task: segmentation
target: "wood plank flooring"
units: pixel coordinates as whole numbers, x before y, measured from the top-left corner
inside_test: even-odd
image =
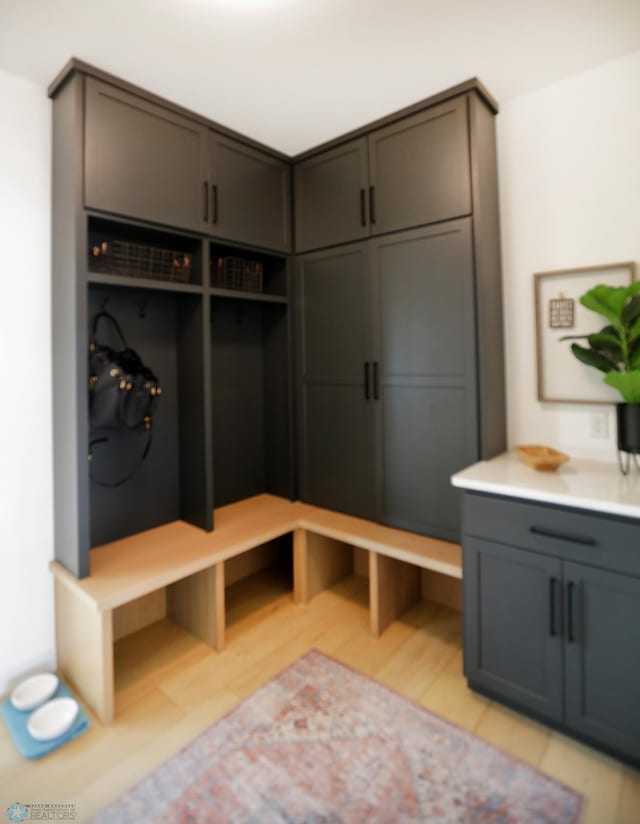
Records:
[[[119,641],[116,647],[116,721],[105,728],[94,718],[90,732],[40,762],[25,762],[16,752],[4,726],[0,724],[0,815],[12,802],[45,803],[74,802],[81,823],[170,756],[246,696],[309,649],[314,647],[373,677],[585,794],[588,800],[586,820],[590,824],[640,824],[640,773],[618,762],[468,690],[462,671],[460,614],[427,602],[418,603],[375,640],[369,632],[367,580],[351,575],[304,606],[294,604],[290,582],[268,570],[231,586],[227,591],[227,647],[218,654],[166,619]]]

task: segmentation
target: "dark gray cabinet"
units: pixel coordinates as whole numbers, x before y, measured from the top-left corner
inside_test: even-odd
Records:
[[[369,137],[369,167],[371,212],[370,221],[373,234],[385,233],[471,214],[471,188],[467,115],[467,97],[459,97],[373,132]]]
[[[462,220],[371,240],[374,305],[373,325],[374,357],[377,371],[376,392],[380,399],[376,405],[379,464],[377,476],[380,521],[391,525],[451,540],[459,540],[459,496],[447,481],[452,474],[477,459],[478,449],[473,259],[470,220]]]
[[[453,473],[479,459],[493,457],[505,448],[501,288],[494,119],[494,111],[477,94],[466,92],[417,111],[401,114],[353,139],[301,159],[294,166],[297,250],[368,236],[365,283],[371,305],[370,326],[365,336],[350,320],[349,305],[341,303],[341,251],[349,247],[334,246],[298,256],[300,262],[323,260],[321,277],[328,291],[337,289],[331,310],[323,321],[324,345],[336,365],[357,355],[352,374],[368,375],[374,434],[375,516],[382,523],[452,541],[460,540],[460,501],[448,480]],[[337,396],[322,406],[322,424],[319,419],[321,389],[310,389],[306,378],[297,380],[301,495],[308,502],[326,505],[335,468],[353,458],[353,470],[344,469],[345,489],[336,508],[359,514],[347,501],[363,495],[369,500],[368,477],[348,449],[362,453],[370,435],[363,439],[361,399],[356,392],[334,421],[326,422],[331,409],[338,409]],[[299,295],[299,335],[305,336],[306,311],[304,288]],[[337,330],[343,326],[350,331],[347,339]],[[310,481],[320,474],[320,489]]]
[[[291,239],[290,164],[277,157],[220,134],[167,108],[93,78],[87,78],[85,112],[85,206],[100,211],[213,235],[227,240],[288,253]]]
[[[478,458],[475,352],[474,289],[470,221],[462,220],[299,257],[297,271],[301,498],[310,502],[378,520],[394,526],[454,540],[459,536],[459,497],[447,482],[451,474]],[[372,481],[375,477],[375,506]]]
[[[370,234],[368,214],[368,182],[367,139],[363,137],[300,162],[294,166],[294,183],[296,250],[300,252],[326,247],[366,237]]]
[[[572,596],[567,604],[566,659],[566,722],[568,727],[580,734],[602,742],[640,762],[640,579],[575,563],[566,563],[564,567],[565,591]]]
[[[370,276],[366,243],[307,255],[298,259],[296,277],[298,346],[297,350],[300,494],[302,499],[323,506],[367,518],[375,517],[374,490],[374,458],[371,345],[370,340]]]
[[[300,161],[294,168],[296,251],[301,252],[376,235],[438,222],[470,214],[472,210],[467,97],[461,96],[411,116],[402,118],[370,134]]]
[[[208,130],[203,126],[168,109],[93,78],[86,78],[85,100],[84,201],[86,207],[106,212],[180,228],[201,231],[206,229],[206,190],[208,175]]]
[[[211,234],[224,239],[279,251],[289,251],[291,227],[290,204],[290,166],[282,160],[212,131],[210,137],[210,185],[208,215]]]
[[[558,725],[569,732],[636,762],[640,761],[640,656],[640,555],[640,524],[607,516],[477,494],[465,494],[464,512],[463,564],[464,670],[471,686]]]
[[[465,537],[463,566],[465,675],[476,686],[481,686],[550,719],[560,721],[563,714],[563,640],[561,635],[560,592],[562,574],[559,560],[513,547]]]

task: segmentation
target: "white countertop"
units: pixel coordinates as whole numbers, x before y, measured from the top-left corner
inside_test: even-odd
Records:
[[[633,462],[628,476],[622,476],[617,464],[577,458],[573,458],[556,471],[548,472],[534,470],[522,462],[515,452],[509,452],[487,461],[477,463],[455,474],[451,479],[452,485],[466,490],[513,497],[640,519],[640,472]]]

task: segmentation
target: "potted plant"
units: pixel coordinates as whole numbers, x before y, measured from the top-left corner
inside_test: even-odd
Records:
[[[624,402],[617,403],[617,430],[619,450],[636,455],[640,453],[640,280],[626,287],[614,287],[600,284],[587,292],[579,298],[582,305],[604,317],[607,323],[599,332],[578,336],[565,336],[561,340],[586,339],[587,346],[572,343],[571,350],[578,360],[605,373],[604,381],[619,392]]]

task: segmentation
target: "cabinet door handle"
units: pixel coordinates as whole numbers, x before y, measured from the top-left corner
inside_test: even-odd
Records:
[[[575,642],[574,623],[573,615],[574,603],[573,594],[574,596],[575,585],[573,582],[569,582],[567,588],[567,640],[571,643]]]
[[[218,221],[218,189],[217,184],[212,184],[212,223],[217,225]]]
[[[586,546],[596,546],[596,541],[592,538],[587,538],[579,536],[564,534],[533,526],[529,528],[531,534]]]
[[[556,596],[556,587],[557,581],[555,577],[551,577],[549,583],[549,605],[550,611],[549,616],[550,636],[554,638],[557,634],[556,625],[556,612],[555,608]]]
[[[373,366],[373,394],[374,400],[379,400],[379,363],[374,361]]]
[[[208,211],[209,195],[208,188],[209,190],[209,185],[207,181],[203,181],[203,218],[205,222],[208,222]]]
[[[370,363],[365,361],[364,368],[364,384],[365,400],[369,401],[371,393],[370,392]]]
[[[376,215],[375,192],[375,186],[369,186],[369,206],[370,220],[372,224],[376,224]]]
[[[366,219],[366,191],[363,187],[360,191],[360,205],[361,221],[361,225],[365,228],[367,224]]]

